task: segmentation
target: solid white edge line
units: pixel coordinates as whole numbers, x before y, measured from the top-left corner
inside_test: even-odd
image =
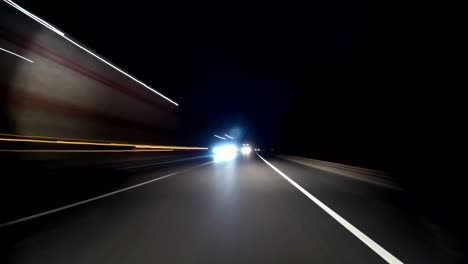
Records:
[[[25,217],[0,224],[0,228],[8,226],[33,219],[54,213],[60,211],[81,205],[87,203],[100,199],[110,196],[132,189],[166,178],[174,175],[182,173],[193,168],[207,165],[214,162],[210,161],[211,162],[204,163],[200,165],[192,167],[188,169],[176,172],[163,176],[141,183],[125,188],[102,195],[88,199],[75,203],[60,207],[50,210]]]
[[[77,43],[69,38],[63,33],[52,26],[43,20],[26,10],[17,4],[10,0],[3,0],[5,2],[26,15],[30,17],[47,28],[51,30],[64,38],[74,45],[80,48],[109,66],[123,74],[129,78],[143,86],[149,90],[163,98],[173,104],[179,106],[176,102],[167,97],[162,94],[141,81],[107,61],[101,57],[82,46]]]
[[[5,52],[20,58],[27,61],[31,63],[33,63],[35,62],[27,58],[17,54],[8,50],[1,48],[0,49],[1,50]]]
[[[370,248],[387,262],[393,264],[402,264],[402,262],[363,233],[331,209],[299,185],[285,174],[275,167],[261,156],[257,153],[258,156],[268,165],[290,183],[299,190],[311,200],[332,217],[339,223],[349,231]]]

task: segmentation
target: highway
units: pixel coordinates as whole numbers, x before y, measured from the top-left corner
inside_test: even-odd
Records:
[[[232,161],[214,162],[211,156],[200,157],[158,164],[141,164],[124,168],[112,168],[113,173],[126,171],[125,182],[106,177],[107,184],[97,184],[85,192],[39,206],[3,222],[1,229],[5,263],[450,263],[449,255],[434,241],[433,236],[412,209],[404,192],[298,164],[263,152],[244,156],[240,155]]]
[[[293,5],[250,1],[247,5],[228,2],[215,4],[144,1],[118,4],[114,1],[57,1],[46,5],[40,1],[2,0],[0,6],[0,264],[7,263],[164,263],[468,263],[466,193],[462,167],[466,162],[459,153],[466,134],[459,126],[465,118],[453,93],[432,92],[424,87],[446,87],[456,72],[444,58],[450,58],[435,40],[452,43],[436,33],[439,17],[430,5],[376,4],[369,1],[326,3],[310,1]]]

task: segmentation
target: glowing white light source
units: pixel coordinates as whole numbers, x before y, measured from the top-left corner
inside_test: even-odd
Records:
[[[35,62],[27,58],[17,54],[8,50],[1,48],[0,49],[1,50],[15,56],[27,61],[31,63],[33,63]]]
[[[237,156],[237,152],[238,150],[236,146],[232,145],[222,145],[214,148],[213,149],[214,157],[214,161],[218,162],[223,161],[227,161],[232,160]]]
[[[233,139],[235,139],[227,134],[224,134],[227,138]]]
[[[252,150],[251,147],[247,146],[243,146],[241,149],[241,153],[245,155],[246,155],[250,154]]]
[[[76,46],[83,50],[89,54],[103,62],[109,66],[123,74],[129,78],[143,86],[154,93],[155,93],[171,103],[177,106],[179,105],[174,101],[165,96],[149,86],[116,66],[115,66],[101,57],[82,46],[74,41],[68,37],[62,32],[58,30],[43,20],[26,10],[10,0],[3,0],[7,3],[21,12],[30,17],[39,23],[53,31],[58,34],[71,43]]]
[[[237,147],[234,145],[222,145],[213,148],[213,152],[214,154],[229,153],[233,153],[237,152]]]
[[[216,135],[213,135],[216,137],[220,139],[225,140],[226,138]]]

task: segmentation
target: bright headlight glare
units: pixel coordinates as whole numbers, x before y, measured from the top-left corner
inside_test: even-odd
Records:
[[[247,146],[243,146],[241,149],[241,153],[244,154],[250,154],[251,150],[252,151],[251,147]]]
[[[228,161],[232,160],[236,157],[237,153],[238,150],[236,146],[232,145],[222,145],[213,148],[214,158],[215,162]]]
[[[225,145],[221,146],[218,146],[213,148],[213,153],[215,154],[232,153],[236,153],[237,151],[237,147],[233,145]]]

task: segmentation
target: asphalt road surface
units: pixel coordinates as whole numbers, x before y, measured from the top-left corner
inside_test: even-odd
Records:
[[[451,263],[449,257],[414,211],[404,192],[386,188],[290,162],[265,153],[259,156],[253,152],[249,157],[240,156],[232,161],[213,162],[211,156],[177,163],[161,168],[157,166],[140,171],[136,168],[128,168],[135,177],[113,189],[91,194],[69,203],[51,207],[41,212],[30,213],[31,218],[20,219],[26,215],[4,222],[1,228],[3,239],[2,249],[7,263],[205,263],[432,263]]]

